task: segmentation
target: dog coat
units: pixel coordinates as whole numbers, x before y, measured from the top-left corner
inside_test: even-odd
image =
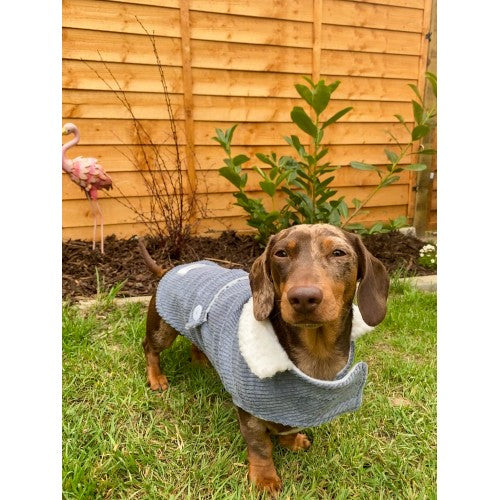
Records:
[[[248,274],[242,270],[229,270],[208,261],[201,261],[176,267],[163,276],[158,286],[156,297],[156,308],[163,320],[196,345],[208,358],[218,373],[225,388],[230,394],[235,405],[255,416],[265,420],[296,427],[311,427],[326,423],[341,414],[357,410],[362,402],[362,393],[367,374],[367,364],[360,362],[350,369],[354,355],[354,341],[351,345],[348,362],[334,380],[328,381],[315,379],[300,371],[292,362],[280,344],[269,320],[257,321],[254,317]],[[362,320],[357,306],[353,306],[353,328],[351,338],[371,329]]]

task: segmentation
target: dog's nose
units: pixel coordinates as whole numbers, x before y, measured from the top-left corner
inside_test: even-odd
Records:
[[[287,293],[287,298],[294,310],[300,313],[311,313],[323,301],[323,293],[318,287],[312,286],[293,286]]]

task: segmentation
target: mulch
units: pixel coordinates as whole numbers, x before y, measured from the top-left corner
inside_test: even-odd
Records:
[[[146,266],[139,252],[136,238],[118,239],[113,235],[105,238],[105,255],[100,254],[99,245],[92,251],[92,242],[72,239],[62,244],[62,292],[64,300],[73,301],[94,297],[99,290],[107,291],[121,283],[124,284],[116,296],[123,297],[151,295],[157,281]],[[256,243],[251,235],[239,235],[232,231],[226,231],[217,238],[207,237],[193,237],[189,239],[180,257],[173,260],[160,241],[150,237],[146,237],[146,245],[151,256],[162,267],[169,267],[183,263],[206,259],[216,259],[228,266],[242,268],[249,271],[254,260],[262,251]],[[418,264],[419,250],[427,243],[417,238],[397,232],[364,236],[363,241],[370,252],[383,262],[390,273],[401,269],[406,275],[415,276],[429,275],[435,273]]]

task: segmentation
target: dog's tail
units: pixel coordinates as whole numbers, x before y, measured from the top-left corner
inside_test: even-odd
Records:
[[[142,238],[138,238],[138,242],[139,250],[147,266],[154,275],[160,278],[168,271],[160,267],[153,259],[148,252]]]

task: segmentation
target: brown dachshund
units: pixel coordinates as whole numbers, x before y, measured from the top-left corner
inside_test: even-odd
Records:
[[[269,319],[280,344],[293,364],[302,372],[313,379],[332,381],[348,362],[353,318],[353,300],[356,294],[358,307],[364,322],[373,327],[385,318],[389,281],[387,273],[382,263],[369,253],[358,236],[327,224],[295,226],[284,230],[271,238],[263,254],[255,260],[249,275],[254,317],[260,322]],[[282,486],[273,462],[271,434],[276,435],[281,445],[292,450],[308,449],[311,444],[307,436],[295,428],[258,418],[237,406],[240,429],[247,443],[250,479],[260,489],[276,495]],[[166,390],[168,386],[167,378],[160,370],[160,352],[172,344],[179,333],[159,316],[154,295],[149,306],[144,344],[148,383],[152,390]],[[166,273],[155,264],[140,241],[141,251],[150,269],[159,277]],[[204,354],[193,344],[193,360],[206,361]]]

